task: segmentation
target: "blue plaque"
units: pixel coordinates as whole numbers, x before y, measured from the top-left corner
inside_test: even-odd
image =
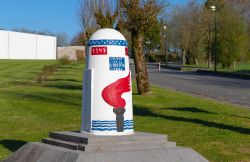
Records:
[[[125,71],[125,58],[123,57],[109,57],[109,69],[112,71]]]

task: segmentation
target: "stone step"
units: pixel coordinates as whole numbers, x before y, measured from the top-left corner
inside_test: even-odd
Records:
[[[43,140],[42,138],[42,143],[43,143],[56,146],[65,148],[73,150],[79,150],[78,147],[79,145],[76,143],[64,141],[56,139],[50,138],[44,138]]]
[[[80,145],[79,144],[78,149],[83,151],[90,152],[100,152],[113,151],[117,151],[134,150],[149,150],[153,149],[155,150],[159,149],[163,149],[167,148],[176,147],[176,143],[175,142],[171,142],[167,141],[169,142],[146,142],[140,143],[142,142],[136,143],[138,142],[133,143],[129,142],[130,143],[111,144],[96,144]]]
[[[151,141],[160,142],[165,142],[167,139],[167,135],[154,134],[152,133],[136,132],[132,135],[114,136],[103,136],[93,135],[89,133],[85,132],[81,133],[79,132],[75,132],[66,131],[62,132],[50,132],[49,135],[50,138],[53,138],[66,141],[78,143],[87,144],[98,144],[113,143],[136,142]]]
[[[22,147],[17,151],[11,155],[11,156],[4,160],[4,162],[60,162],[119,162],[209,162],[207,160],[192,149],[188,148],[180,147],[176,147],[164,149],[160,149],[140,150],[113,151],[105,152],[87,152],[67,149],[54,146],[38,142],[28,143]]]
[[[88,137],[83,136],[76,132],[62,131],[64,132],[49,132],[49,137],[52,138],[61,140],[66,141],[78,143],[82,143],[87,144],[88,142]]]
[[[132,150],[142,150],[159,149],[163,149],[173,147],[177,146],[176,145],[176,143],[167,141],[168,142],[150,142],[152,141],[145,142],[147,141],[141,142],[132,142],[116,143],[94,144],[83,144],[65,141],[51,138],[46,138],[41,141],[44,143],[56,146],[74,150],[79,150],[87,152],[100,151],[113,151]]]

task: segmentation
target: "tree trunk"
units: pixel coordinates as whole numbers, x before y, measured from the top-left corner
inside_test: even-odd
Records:
[[[137,86],[138,94],[142,95],[150,92],[150,87],[148,79],[148,75],[146,66],[145,61],[143,50],[143,32],[141,31],[132,31],[132,40],[133,46],[132,51],[134,55],[135,70],[136,76]]]
[[[210,35],[209,34],[209,38],[208,42],[209,40],[208,49],[207,57],[208,61],[207,59],[207,64],[208,68],[211,68],[212,64],[212,31]]]
[[[199,65],[198,59],[196,58],[194,58],[194,61],[195,65]]]
[[[182,49],[182,55],[181,56],[182,60],[180,61],[182,61],[182,65],[185,65],[186,61],[185,56],[186,58],[186,50],[184,49]]]
[[[237,69],[236,68],[236,61],[234,61],[233,64],[233,70]]]

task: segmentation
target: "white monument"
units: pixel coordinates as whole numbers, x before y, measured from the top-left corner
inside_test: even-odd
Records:
[[[123,35],[114,29],[102,29],[95,32],[91,37],[88,43],[88,47],[86,68],[84,74],[83,94],[82,123],[81,131],[88,132],[97,135],[124,135],[133,134],[133,120],[132,99],[131,78],[129,66],[129,62],[127,42]]]
[[[101,162],[139,162],[137,161],[150,162],[154,161],[161,162],[208,162],[206,159],[190,148],[180,147],[176,147],[176,142],[167,141],[167,136],[165,135],[140,132],[133,132],[133,124],[131,90],[131,75],[129,68],[127,43],[124,37],[118,31],[111,29],[101,29],[93,34],[88,44],[89,48],[86,68],[84,77],[83,94],[83,98],[82,125],[81,132],[75,131],[49,132],[49,138],[42,139],[42,143],[36,142],[29,143],[25,145],[4,161],[11,162],[15,161],[22,162],[32,162],[37,161],[52,162],[56,161],[73,162]]]

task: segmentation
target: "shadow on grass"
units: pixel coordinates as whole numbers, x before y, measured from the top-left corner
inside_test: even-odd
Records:
[[[65,66],[67,65],[63,66],[60,66],[57,68],[62,69],[72,69],[74,67],[70,66]]]
[[[81,83],[83,82],[75,79],[48,79],[49,82],[61,81],[70,82],[77,82]]]
[[[180,122],[185,122],[197,124],[202,125],[208,127],[212,127],[220,129],[230,130],[231,131],[238,132],[240,133],[249,135],[250,134],[250,130],[249,128],[245,128],[241,127],[228,125],[219,123],[211,122],[212,121],[207,121],[199,119],[195,119],[182,117],[173,116],[160,114],[154,112],[147,108],[137,107],[139,106],[134,105],[134,115],[142,116],[155,117],[161,118],[167,120],[175,121]]]
[[[241,116],[237,115],[231,115],[229,116],[237,117],[241,118],[250,119],[250,117]]]
[[[179,108],[166,108],[168,109],[163,108],[161,109],[167,110],[171,110],[185,112],[200,113],[215,114],[215,113],[207,111],[192,107],[181,107]]]
[[[184,112],[200,113],[215,114],[219,115],[219,114],[212,112],[207,111],[196,108],[190,107],[181,107],[179,108],[161,108],[164,110],[172,110]],[[231,115],[227,114],[230,116],[241,118],[250,119],[249,117],[242,116],[236,115]]]
[[[45,87],[55,88],[67,90],[82,90],[82,85],[78,85],[68,84],[61,84],[57,83],[59,84],[47,85]]]
[[[4,140],[0,140],[0,145],[4,146],[4,147],[13,152],[14,152],[27,143],[28,142],[17,140],[3,139]]]
[[[5,91],[5,93],[8,97],[8,99],[12,99],[11,98],[15,99],[19,99],[23,100],[23,99],[36,101],[40,101],[48,103],[55,104],[57,103],[62,104],[73,105],[79,107],[81,106],[81,95],[77,94],[67,93],[59,93],[43,92],[45,91],[39,92],[31,92],[31,91],[27,94],[21,92],[11,91]]]

